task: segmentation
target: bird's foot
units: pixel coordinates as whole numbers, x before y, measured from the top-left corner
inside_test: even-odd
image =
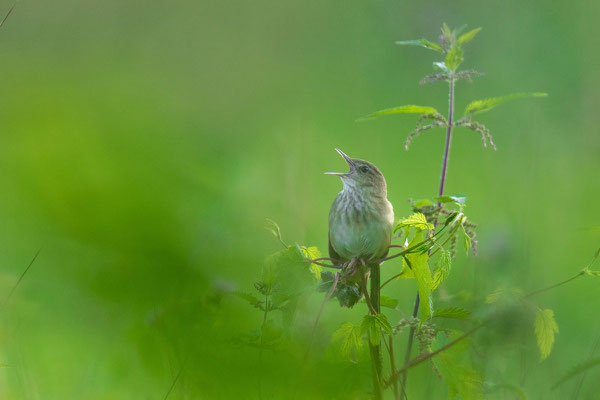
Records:
[[[362,258],[358,257],[354,257],[349,261],[343,264],[342,265],[342,271],[345,275],[349,276],[353,276],[356,273],[360,266],[367,266],[366,261]]]

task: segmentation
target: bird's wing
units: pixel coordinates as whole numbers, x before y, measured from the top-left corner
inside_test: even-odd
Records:
[[[339,255],[334,249],[331,243],[331,238],[329,233],[328,241],[329,255],[330,258],[335,259],[341,261],[343,261]]]

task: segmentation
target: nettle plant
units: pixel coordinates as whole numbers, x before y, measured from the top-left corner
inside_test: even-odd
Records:
[[[258,348],[260,363],[265,350],[275,350],[294,337],[290,331],[298,310],[305,310],[306,298],[315,292],[326,293],[307,341],[299,340],[304,348],[302,360],[307,361],[316,335],[316,329],[324,309],[332,298],[342,307],[364,306],[365,314],[362,320],[345,322],[331,334],[330,353],[350,362],[358,362],[360,355],[367,346],[370,350],[373,398],[382,399],[388,389],[396,400],[406,396],[407,370],[428,361],[446,384],[450,398],[481,398],[487,391],[506,390],[522,395],[519,385],[486,382],[484,369],[474,363],[468,353],[470,336],[485,326],[489,329],[512,315],[518,309],[535,335],[541,361],[550,355],[558,328],[552,310],[542,308],[531,301],[535,295],[553,289],[582,275],[600,275],[600,271],[591,270],[591,265],[598,257],[600,249],[590,264],[569,279],[529,293],[517,288],[500,288],[481,300],[476,309],[470,310],[453,305],[451,299],[459,297],[445,294],[445,307],[436,307],[437,292],[450,275],[459,242],[467,253],[477,254],[476,225],[465,216],[466,197],[461,195],[447,196],[444,192],[452,134],[455,127],[463,127],[478,133],[485,147],[496,148],[489,130],[473,117],[510,100],[527,97],[544,97],[545,93],[519,93],[473,101],[468,104],[460,118],[454,118],[455,83],[461,80],[471,81],[482,73],[472,70],[458,70],[463,61],[463,46],[473,39],[481,28],[461,34],[462,29],[452,30],[444,23],[438,44],[425,39],[396,42],[401,45],[419,46],[436,52],[442,59],[433,63],[436,72],[425,77],[420,83],[447,82],[449,90],[447,116],[432,107],[408,105],[378,111],[360,119],[364,120],[394,114],[419,114],[415,130],[408,135],[405,144],[407,151],[412,140],[422,132],[434,128],[444,128],[446,132],[441,175],[437,197],[409,203],[412,209],[397,224],[389,255],[376,261],[398,271],[383,283],[379,282],[379,274],[371,274],[370,294],[365,283],[346,278],[354,272],[328,258],[322,257],[318,248],[286,244],[276,223],[269,221],[271,231],[285,248],[267,259],[260,280],[254,284],[257,294],[235,292],[238,296],[260,310],[263,316],[261,327],[240,338],[241,343]],[[381,308],[399,311],[399,300],[381,293],[398,280],[414,280],[418,289],[411,317],[391,321]],[[398,353],[394,345],[400,333],[408,329],[408,340],[401,365],[397,360]],[[600,359],[594,359],[571,370],[557,384],[561,383],[600,363]],[[448,319],[460,320],[462,329],[449,328],[442,321]],[[411,357],[415,338],[418,343],[419,355]],[[272,313],[281,314],[278,324]],[[383,357],[383,347],[388,357]]]

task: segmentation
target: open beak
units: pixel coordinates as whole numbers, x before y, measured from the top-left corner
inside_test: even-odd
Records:
[[[350,168],[350,170],[348,173],[330,172],[325,172],[325,174],[337,176],[346,176],[350,174],[353,171],[354,167],[354,163],[351,158],[344,153],[344,152],[337,148],[334,149],[344,158],[344,159]]]

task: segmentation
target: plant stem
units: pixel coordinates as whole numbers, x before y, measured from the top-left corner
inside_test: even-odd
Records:
[[[565,284],[579,277],[580,276],[585,274],[586,273],[582,270],[576,275],[572,277],[558,283],[545,288],[539,289],[532,292],[524,296],[523,295],[523,299],[529,298],[530,297],[547,291],[553,289],[557,287]]]
[[[451,144],[453,123],[454,99],[454,93],[455,79],[453,71],[450,75],[449,84],[449,100],[446,137],[444,151],[440,181],[438,193],[438,197],[443,196],[444,191]],[[412,347],[415,331],[415,327],[410,327],[409,336],[405,356],[405,362],[402,374],[401,385],[402,393],[405,393],[405,388],[406,384],[408,367],[410,360]],[[414,305],[413,316],[415,318],[417,317],[420,303],[419,293],[417,292]],[[438,203],[438,207],[440,207],[442,203]]]
[[[403,369],[398,371],[394,374],[391,375],[389,379],[385,383],[385,388],[389,387],[400,375],[404,376],[407,370],[416,366],[427,360],[428,360],[442,352],[455,345],[474,333],[481,328],[486,325],[489,321],[484,321],[483,323],[473,328],[451,342],[433,352],[425,353],[417,357],[405,365]]]
[[[268,295],[265,295],[265,302],[263,320],[261,327],[260,345],[259,352],[259,368],[262,372],[263,368],[262,366],[263,360],[264,335],[264,330],[267,322],[267,318],[269,309]],[[258,380],[259,392],[259,399],[263,399],[262,392],[262,374],[259,374]]]
[[[445,185],[450,148],[452,135],[453,121],[454,97],[454,89],[455,81],[452,73],[450,77],[449,88],[449,100],[448,121],[446,137],[444,155],[441,174],[440,181],[438,196],[443,196]],[[442,205],[438,202],[438,206]]]
[[[371,340],[369,340],[369,344],[371,359],[373,381],[374,399],[379,400],[383,399],[382,370],[382,354],[380,345],[375,346],[371,344]],[[371,288],[370,299],[370,310],[372,314],[376,314],[380,313],[380,267],[379,263],[370,264],[370,284]],[[367,295],[366,288],[365,289],[365,295]]]
[[[318,314],[313,327],[309,343],[305,352],[303,360],[303,364],[306,365],[307,360],[316,334],[316,330],[326,304],[332,296],[337,286],[340,276],[339,272],[334,275],[334,280],[331,287],[322,303]]]
[[[388,341],[389,352],[390,362],[391,373],[393,376],[396,372],[395,359],[393,343],[393,336],[389,336]],[[393,383],[393,388],[394,398],[395,400],[399,400],[400,398],[398,388],[398,383],[396,379]]]

